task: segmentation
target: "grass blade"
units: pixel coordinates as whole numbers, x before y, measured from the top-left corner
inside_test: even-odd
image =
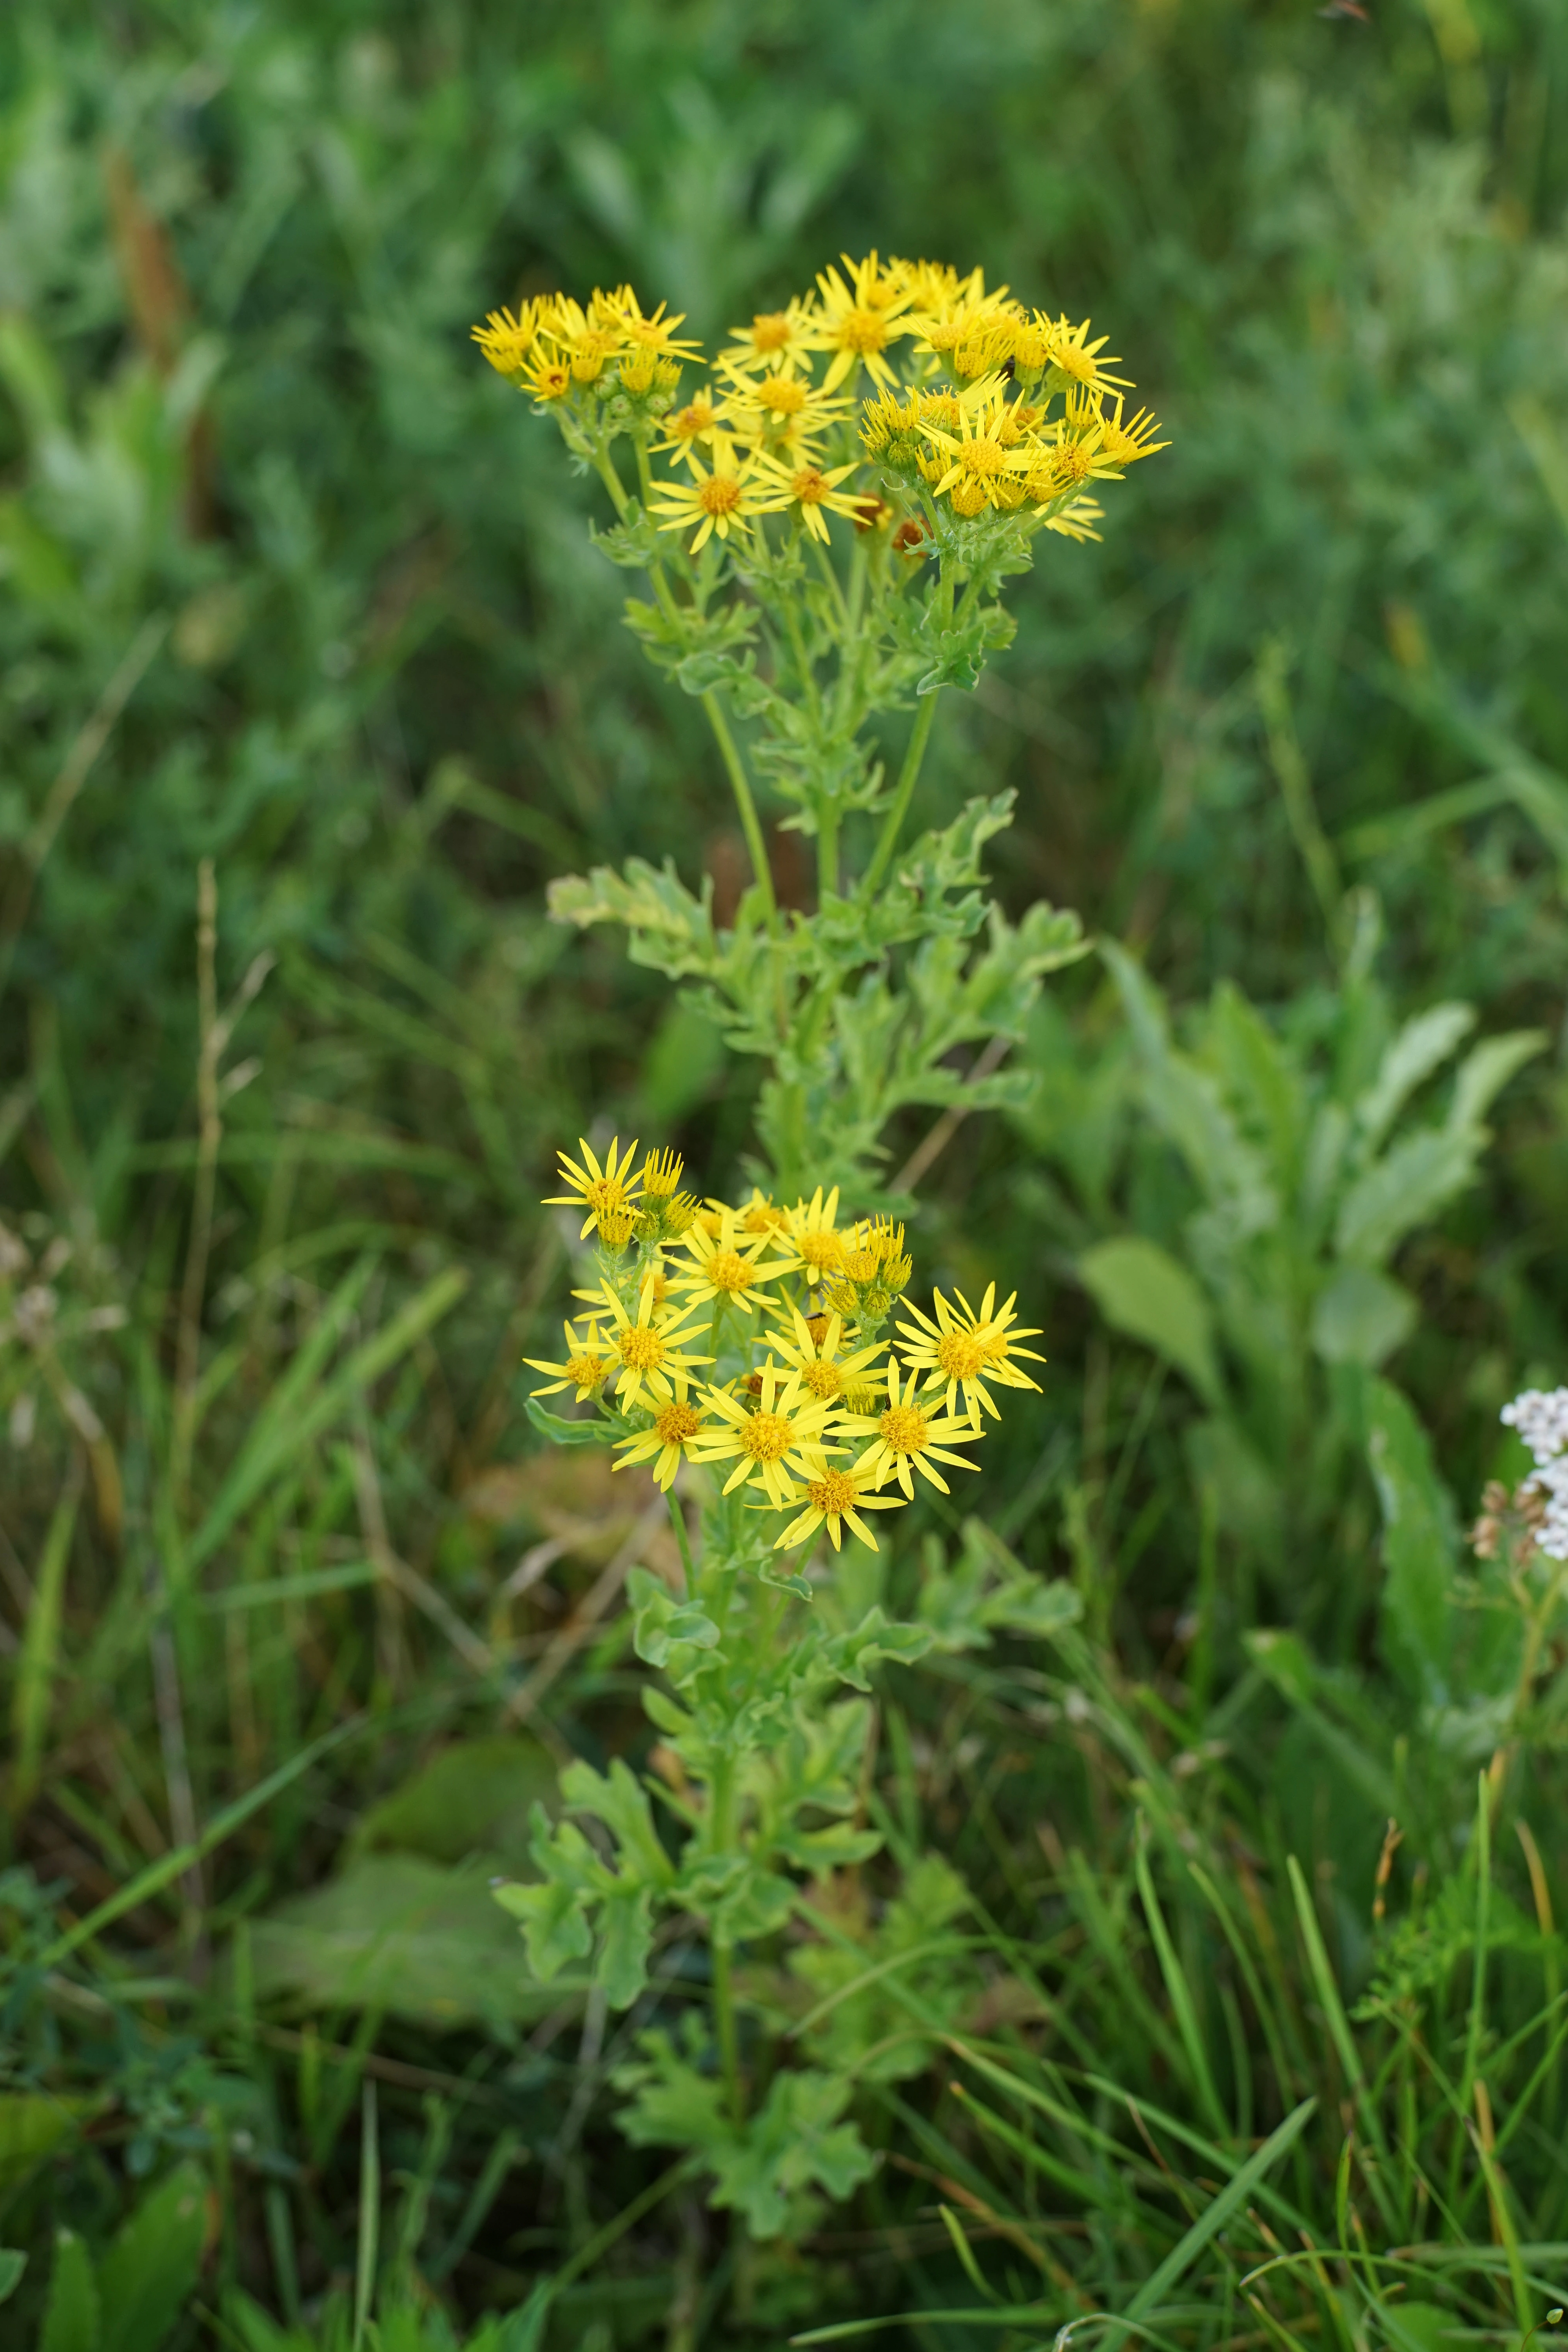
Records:
[[[18,1656],[11,1722],[16,1747],[8,1799],[13,1818],[24,1811],[38,1784],[58,1652],[66,1570],[85,1477],[81,1454],[77,1453],[66,1485],[50,1520]]]

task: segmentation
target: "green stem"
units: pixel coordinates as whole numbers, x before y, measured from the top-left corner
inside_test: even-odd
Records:
[[[765,845],[748,777],[715,690],[710,689],[700,697],[731,781],[756,882],[763,898],[764,915],[770,931],[778,931],[778,910]]]
[[[697,1593],[697,1578],[685,1517],[672,1487],[667,1491],[667,1501],[682,1560],[688,1601],[695,1600]]]
[[[819,906],[830,894],[837,895],[838,887],[838,854],[839,814],[836,804],[823,801],[818,807],[817,851]]]
[[[628,511],[629,503],[626,493],[606,447],[601,445],[595,452],[593,462],[610,496],[619,520],[625,520]]]
[[[863,893],[868,899],[879,887],[892,858],[905,820],[926,750],[938,698],[938,689],[922,698],[891,805],[888,811],[873,856],[861,884]]]
[[[727,2097],[734,2120],[740,2124],[744,2118],[744,2101],[739,2058],[738,2033],[732,1984],[732,1952],[729,1944],[714,1937],[710,1945],[716,2027]],[[715,1856],[726,1853],[734,1843],[734,1758],[721,1753],[715,1761],[710,1793],[709,1847]]]

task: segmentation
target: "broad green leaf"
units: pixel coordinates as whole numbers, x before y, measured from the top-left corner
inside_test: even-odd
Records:
[[[347,2007],[383,2010],[442,2027],[489,2018],[518,2020],[540,2014],[542,1997],[521,1966],[515,1932],[497,1907],[485,1870],[450,1871],[406,1853],[361,1855],[334,1880],[285,1902],[251,1927],[251,1958],[258,1994],[289,1993],[316,2008]],[[531,1888],[514,1891],[545,1895],[550,1890]]]
[[[618,1843],[622,1870],[631,1866],[638,1879],[667,1886],[675,1877],[675,1868],[657,1834],[648,1794],[621,1758],[613,1759],[607,1778],[579,1759],[560,1774],[560,1796],[563,1807],[589,1811],[605,1823]]]
[[[11,2248],[0,2247],[0,2305],[8,2300],[15,2292],[26,2269],[27,2258],[26,2252]]]
[[[1418,1318],[1417,1304],[1401,1286],[1372,1268],[1353,1264],[1342,1268],[1320,1294],[1314,1305],[1311,1326],[1312,1344],[1324,1362],[1354,1363],[1374,1370],[1407,1339]]]
[[[1458,1002],[1436,1004],[1406,1022],[1388,1045],[1373,1082],[1355,1105],[1355,1119],[1363,1149],[1368,1154],[1376,1153],[1410,1096],[1447,1060],[1474,1024],[1477,1017],[1473,1006]]]
[[[1405,1396],[1380,1379],[1373,1383],[1369,1415],[1368,1454],[1384,1519],[1383,1625],[1391,1662],[1417,1696],[1435,1706],[1447,1700],[1454,1631],[1451,1587],[1457,1563],[1458,1536],[1451,1500],[1436,1473],[1429,1439]]]
[[[100,2315],[99,2293],[87,2247],[79,2236],[63,2228],[57,2234],[49,2286],[37,2352],[100,2352]]]
[[[653,1927],[651,1890],[646,1883],[620,1888],[605,1898],[601,1911],[603,1942],[595,1975],[609,2005],[615,2009],[626,2009],[640,1996],[647,1982],[647,1962],[651,1947]]]
[[[1335,1249],[1341,1257],[1373,1267],[1382,1265],[1407,1234],[1428,1219],[1472,1181],[1481,1145],[1481,1131],[1474,1129],[1421,1129],[1402,1139],[1351,1187],[1342,1201],[1335,1226]]]
[[[1295,1706],[1308,1706],[1315,1696],[1318,1680],[1316,1665],[1300,1637],[1289,1630],[1260,1627],[1246,1630],[1242,1638],[1249,1656],[1283,1696]]]
[[[527,1866],[531,1808],[537,1800],[551,1810],[555,1801],[557,1766],[546,1748],[524,1734],[454,1741],[362,1816],[353,1835],[354,1851],[396,1850],[451,1866],[476,1852],[497,1855],[516,1869]]]
[[[626,1590],[633,1611],[633,1644],[637,1655],[657,1668],[672,1664],[672,1651],[685,1654],[673,1661],[676,1681],[682,1681],[681,1668],[698,1664],[702,1654],[712,1650],[720,1641],[720,1629],[695,1601],[678,1601],[660,1579],[639,1568],[628,1574]]]
[[[145,2197],[114,2239],[98,2267],[101,2352],[160,2352],[198,2282],[209,2229],[209,2194],[206,2181],[195,2164],[186,2161]]]
[[[1155,1243],[1142,1236],[1131,1235],[1099,1243],[1078,1258],[1078,1273],[1109,1322],[1117,1329],[1146,1345],[1181,1370],[1208,1403],[1218,1402],[1222,1385],[1214,1347],[1213,1322],[1208,1302],[1191,1274]]]
[[[1518,1070],[1551,1042],[1543,1030],[1510,1032],[1480,1042],[1466,1057],[1458,1071],[1447,1125],[1458,1130],[1480,1124],[1495,1097]]]

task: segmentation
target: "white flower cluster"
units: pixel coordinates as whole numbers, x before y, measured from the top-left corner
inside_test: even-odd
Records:
[[[1547,1498],[1546,1517],[1537,1538],[1541,1552],[1555,1560],[1568,1560],[1568,1386],[1552,1391],[1526,1391],[1501,1410],[1501,1422],[1516,1430],[1535,1458],[1535,1472],[1526,1483]]]

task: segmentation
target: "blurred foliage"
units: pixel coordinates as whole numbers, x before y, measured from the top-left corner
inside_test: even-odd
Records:
[[[1205,2345],[1245,2326],[1356,2330],[1423,2352],[1450,2326],[1514,2343],[1560,2284],[1563,1874],[1544,1834],[1562,1793],[1562,1635],[1503,1569],[1464,1570],[1455,1528],[1486,1476],[1519,1474],[1498,1406],[1568,1361],[1564,567],[1568,18],[1553,0],[1386,0],[1367,23],[1297,0],[540,2],[13,0],[0,33],[0,1609],[12,1736],[0,1911],[0,2234],[7,2342],[112,2347],[91,2314],[168,2344],[345,2345],[374,2305],[386,2345],[504,2347],[775,2342],[793,2326],[1011,2297],[1023,2343],[1109,2297]],[[748,1143],[752,1083],[651,977],[544,919],[548,877],[666,854],[732,905],[742,868],[699,710],[644,673],[545,430],[469,355],[468,321],[516,293],[632,278],[712,336],[840,244],[970,259],[1111,331],[1173,435],[1107,537],[1026,584],[1016,646],[969,704],[946,697],[914,820],[941,823],[974,787],[1019,795],[995,880],[1012,910],[1043,895],[1121,942],[1037,1015],[1017,1118],[963,1124],[921,1183],[923,1262],[969,1286],[1012,1268],[1052,1358],[1041,1412],[994,1442],[993,1527],[965,1545],[932,1507],[889,1570],[901,1602],[940,1622],[981,1541],[1076,1582],[1080,1625],[885,1678],[868,1793],[904,1880],[835,1876],[837,1928],[746,1988],[756,2015],[796,2021],[816,2065],[901,2033],[921,2070],[876,2069],[860,2105],[879,2166],[843,2226],[766,2259],[606,2122],[636,2041],[570,1989],[543,2011],[451,1974],[441,1927],[513,1853],[494,1789],[539,1761],[645,1755],[616,1571],[647,1496],[537,1454],[514,1377],[565,1244],[532,1205],[552,1147],[613,1118],[731,1165]],[[1362,1121],[1364,1171],[1310,1214],[1296,1139],[1339,1113]],[[1268,2238],[1193,2239],[1225,2180],[1301,2259],[1239,2298]],[[1345,1205],[1377,1166],[1401,1171],[1376,1248]],[[1262,1169],[1279,1213],[1220,1230],[1239,1168]],[[1420,2239],[1431,2257],[1400,2304],[1373,2258]],[[1377,902],[1384,945],[1358,963],[1350,908]],[[1216,1152],[1172,1110],[1181,1089],[1215,1121]]]

